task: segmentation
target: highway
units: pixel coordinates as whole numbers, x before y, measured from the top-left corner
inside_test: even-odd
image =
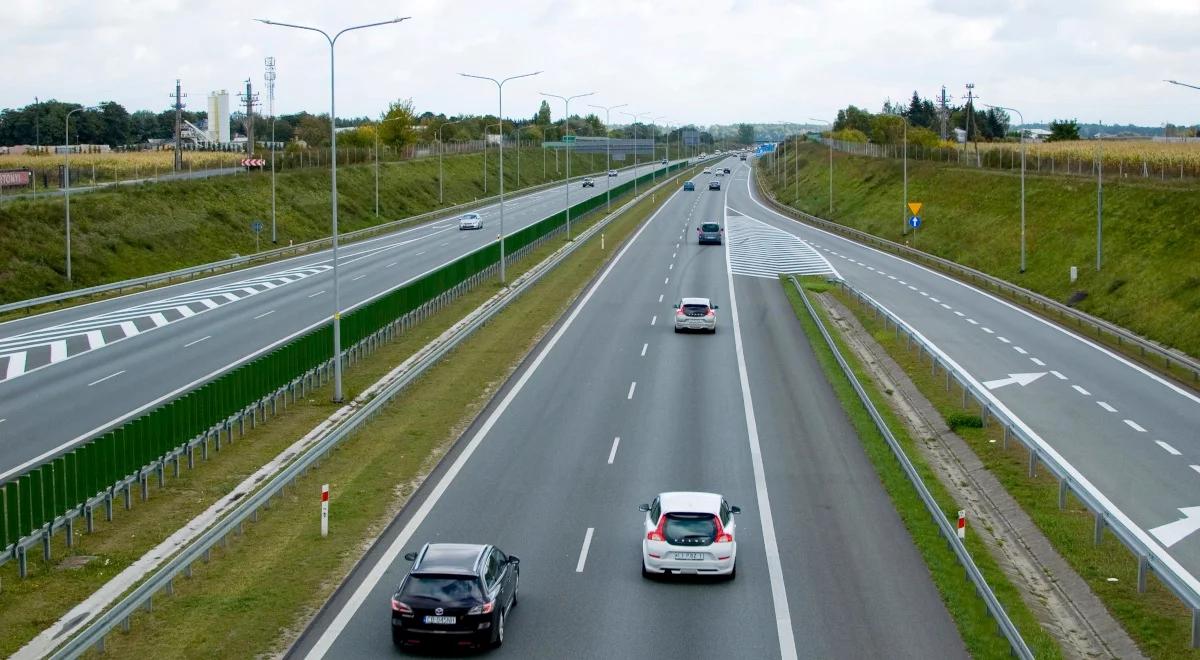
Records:
[[[726,246],[697,246],[694,227],[699,221],[724,221],[726,191],[706,191],[708,176],[698,177],[697,192],[678,192],[632,237],[612,263],[534,351],[393,522],[292,648],[289,657],[379,657],[393,653],[389,624],[390,596],[409,566],[402,556],[428,542],[492,543],[521,559],[520,605],[512,612],[498,657],[597,658],[675,657],[710,658],[830,657],[965,658],[965,646],[811,350],[770,266],[830,273],[829,263],[802,243],[731,220]],[[637,506],[665,490],[715,490],[743,509],[738,524],[736,580],[644,579],[640,571],[641,515]],[[673,303],[683,296],[709,296],[720,308],[716,335],[672,333]]]
[[[1079,335],[981,291],[923,267],[777,215],[760,203],[744,170],[736,178],[729,194],[730,209],[769,229],[797,237],[830,261],[842,278],[898,315],[989,391],[991,403],[1014,414],[1029,433],[1070,466],[1079,479],[1094,486],[1118,517],[1127,521],[1168,567],[1176,567],[1199,590],[1195,577],[1200,574],[1200,509],[1180,511],[1200,504],[1200,400],[1194,392],[1162,378]]]
[[[330,251],[325,250],[273,263],[103,301],[0,323],[0,483],[128,418],[132,418],[192,388],[251,355],[328,319],[332,314],[332,265]],[[499,208],[494,204],[480,209],[486,225],[482,231],[459,231],[453,218],[432,222],[344,246],[339,251],[340,307],[345,310],[495,240],[499,230]],[[565,190],[560,186],[505,199],[505,231],[509,234],[565,208]],[[582,188],[578,181],[572,182],[571,203],[606,193],[606,178],[614,186],[632,178],[632,171],[622,169],[616,178],[599,177],[594,188]],[[642,164],[640,174],[649,173],[650,165]]]

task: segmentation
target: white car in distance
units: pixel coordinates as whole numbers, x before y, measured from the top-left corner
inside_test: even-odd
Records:
[[[481,214],[470,212],[462,215],[458,218],[458,226],[459,230],[479,230],[483,229],[483,222]]]
[[[721,494],[699,492],[666,492],[658,495],[651,503],[639,505],[639,510],[645,512],[642,546],[642,572],[644,577],[669,574],[726,576],[729,580],[736,578],[736,524],[733,517],[741,512],[738,506],[730,506]]]

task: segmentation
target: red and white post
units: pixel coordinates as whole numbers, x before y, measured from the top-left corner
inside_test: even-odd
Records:
[[[959,539],[965,539],[966,527],[966,510],[958,510],[957,533]]]
[[[327,537],[328,533],[329,494],[329,485],[325,483],[322,487],[321,498],[321,537]],[[962,523],[960,517],[960,537],[961,535],[961,527]]]

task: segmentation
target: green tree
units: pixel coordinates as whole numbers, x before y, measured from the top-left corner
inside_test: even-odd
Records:
[[[550,107],[547,101],[544,98],[541,102],[539,109],[534,119],[537,124],[546,125],[551,122],[551,112]]]
[[[330,142],[330,126],[328,115],[315,116],[304,112],[299,119],[299,123],[295,131],[296,138],[304,142],[310,147],[321,147],[328,146]]]
[[[390,146],[399,148],[416,142],[416,132],[413,128],[417,122],[411,99],[396,100],[389,104],[389,110],[383,115],[379,129],[379,137],[381,142]]]
[[[737,126],[737,142],[740,144],[746,145],[754,143],[755,139],[755,128],[752,124],[742,123]]]
[[[1072,118],[1071,120],[1054,120],[1049,124],[1051,135],[1047,137],[1047,141],[1059,141],[1080,140],[1078,121]]]

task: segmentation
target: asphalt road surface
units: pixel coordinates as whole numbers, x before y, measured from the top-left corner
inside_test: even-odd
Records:
[[[329,319],[333,311],[331,251],[324,250],[286,260],[136,294],[0,323],[0,483],[127,419],[138,416],[249,357]],[[459,231],[453,218],[436,221],[340,247],[338,267],[343,311],[495,240],[499,232],[499,206],[481,208],[485,228],[480,231]],[[505,199],[505,232],[509,234],[565,208],[565,190],[560,186]],[[632,170],[621,170],[618,177],[600,177],[595,188],[584,188],[572,181],[571,202],[605,194],[607,182],[614,186],[632,178]],[[649,173],[651,165],[642,164],[640,174]]]
[[[861,658],[954,658],[967,652],[923,564],[812,353],[777,279],[733,273],[729,254],[768,256],[776,253],[777,236],[730,232],[726,246],[697,246],[694,225],[723,218],[726,193],[706,191],[708,177],[697,177],[697,192],[677,192],[626,246],[618,258],[535,351],[377,543],[292,649],[291,657],[367,658],[395,654],[390,637],[390,595],[409,567],[402,555],[428,542],[493,543],[521,559],[521,598],[506,627],[506,641],[496,657],[595,658]],[[738,523],[737,579],[731,581],[687,579],[646,580],[640,573],[641,515],[636,506],[669,489],[718,491],[743,510]],[[673,303],[683,296],[708,296],[720,307],[716,335],[672,333]],[[809,269],[831,272],[820,258]]]

